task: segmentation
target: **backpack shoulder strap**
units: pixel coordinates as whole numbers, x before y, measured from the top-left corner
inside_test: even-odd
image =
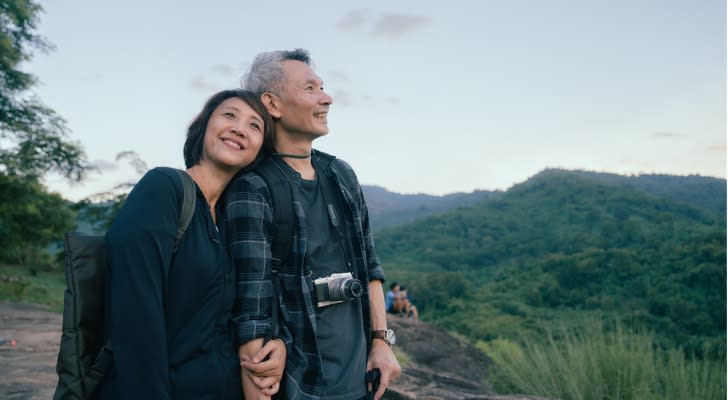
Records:
[[[259,164],[256,168],[256,173],[263,178],[268,186],[271,193],[273,210],[273,221],[275,229],[271,246],[274,274],[280,267],[288,257],[293,236],[294,224],[293,201],[291,187],[286,174],[275,162],[272,158],[268,158]]]
[[[183,185],[183,200],[181,208],[175,241],[174,251],[176,251],[183,237],[185,232],[189,225],[193,216],[196,204],[196,193],[195,184],[191,177],[184,171],[178,169],[176,171]]]
[[[269,157],[259,164],[255,171],[268,185],[272,197],[274,233],[271,245],[272,261],[272,275],[273,299],[271,313],[272,328],[264,340],[267,342],[278,335],[278,312],[280,299],[278,273],[282,264],[287,260],[293,238],[294,220],[292,188],[285,172],[273,159]]]

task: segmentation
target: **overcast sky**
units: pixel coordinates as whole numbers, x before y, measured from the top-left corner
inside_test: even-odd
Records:
[[[69,0],[44,2],[38,31],[55,45],[55,51],[37,55],[25,68],[42,82],[35,91],[43,101],[67,120],[71,138],[82,143],[88,156],[101,170],[80,185],[70,186],[54,175],[46,183],[72,201],[140,176],[125,162],[115,162],[117,152],[133,149],[149,165],[183,166],[182,149],[187,125],[214,91],[238,86],[244,70],[259,51],[307,47],[334,103],[329,116],[330,135],[315,142],[315,148],[335,154],[353,165],[362,183],[379,185],[396,192],[441,194],[478,189],[505,189],[549,167],[628,173],[698,174],[726,178],[726,2],[722,0],[535,0],[435,1],[412,0],[360,2],[330,1],[125,1]]]

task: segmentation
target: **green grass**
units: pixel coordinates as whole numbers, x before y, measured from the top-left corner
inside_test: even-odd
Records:
[[[47,267],[40,267],[0,264],[0,301],[8,301],[41,304],[48,306],[50,311],[58,312],[62,312],[63,308],[63,295],[65,288],[65,280],[63,270],[59,269],[51,269]]]
[[[549,332],[543,341],[527,341],[522,345],[505,340],[496,340],[481,346],[495,362],[491,383],[498,393],[525,393],[566,400],[709,400],[726,398],[726,365],[725,350],[711,358],[702,360],[686,357],[681,349],[660,350],[655,343],[654,335],[636,330],[628,330],[616,322],[610,325],[592,320],[583,324],[579,330]]]

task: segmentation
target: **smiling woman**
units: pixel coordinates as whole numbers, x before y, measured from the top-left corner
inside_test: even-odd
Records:
[[[228,252],[223,201],[218,201],[224,189],[235,174],[265,155],[270,147],[272,126],[270,117],[256,96],[249,92],[238,90],[226,90],[213,95],[190,125],[183,151],[188,173],[196,185],[196,203],[192,219],[181,241],[174,243],[184,190],[175,170],[168,168],[156,168],[148,172],[129,195],[106,238],[108,270],[106,283],[105,334],[110,341],[113,354],[113,369],[101,384],[101,399],[171,398],[178,399],[241,399],[241,373],[230,319],[236,288],[231,284],[234,268]],[[285,351],[281,341],[273,341],[267,350],[273,353],[266,363],[278,366],[281,373]]]

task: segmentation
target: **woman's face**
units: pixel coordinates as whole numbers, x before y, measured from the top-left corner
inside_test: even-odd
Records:
[[[225,100],[214,110],[208,122],[204,138],[201,161],[211,163],[217,167],[226,170],[238,170],[253,162],[261,149],[264,136],[264,123],[262,118],[249,106],[241,99],[234,97]]]

